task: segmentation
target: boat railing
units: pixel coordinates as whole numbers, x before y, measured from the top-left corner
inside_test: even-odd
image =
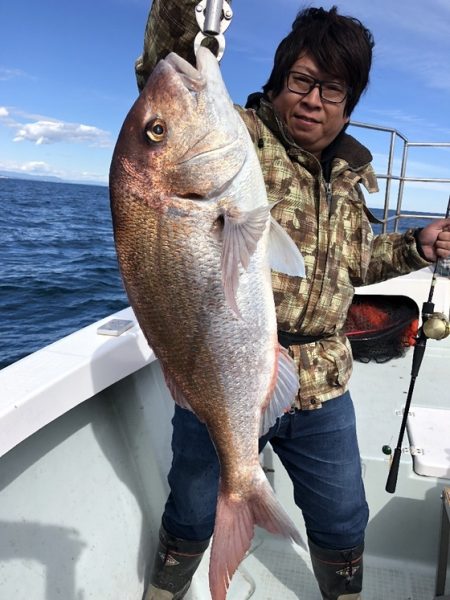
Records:
[[[405,219],[436,219],[436,214],[424,211],[411,213],[404,209],[405,183],[438,184],[448,185],[447,200],[450,195],[450,177],[411,177],[407,175],[409,152],[411,148],[450,148],[450,142],[410,142],[404,135],[394,128],[368,124],[351,120],[351,126],[368,130],[388,133],[390,137],[389,152],[386,172],[377,173],[377,178],[386,182],[385,188],[383,213],[381,229],[384,234],[389,230],[398,231],[401,221]],[[395,163],[394,165],[398,143],[402,144],[400,165],[396,175]],[[395,205],[395,209],[391,208],[395,192],[392,187],[394,182],[398,182],[397,195]]]

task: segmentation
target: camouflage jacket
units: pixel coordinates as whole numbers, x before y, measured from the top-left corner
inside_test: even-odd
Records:
[[[346,134],[341,135],[334,156],[329,182],[325,181],[320,161],[294,143],[268,101],[262,100],[256,110],[236,107],[247,126],[259,157],[270,202],[282,200],[272,211],[273,216],[286,228],[302,252],[306,265],[306,278],[296,278],[273,272],[273,287],[279,329],[304,335],[327,336],[317,342],[291,346],[289,350],[299,367],[300,383],[298,405],[303,409],[319,408],[322,402],[341,395],[346,389],[352,369],[351,347],[342,330],[356,286],[378,282],[422,268],[428,264],[418,253],[413,232],[373,235],[370,223],[370,213],[366,207],[361,187],[370,192],[377,191],[376,177],[370,163],[372,158],[370,152],[352,137]],[[155,64],[170,51],[176,52],[194,64],[193,40],[198,30],[194,11],[198,0],[154,0],[145,32],[144,53],[136,62],[136,73],[139,89],[143,87]]]

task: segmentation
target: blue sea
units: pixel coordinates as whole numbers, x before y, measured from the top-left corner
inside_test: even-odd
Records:
[[[57,339],[128,305],[120,278],[115,253],[107,187],[2,178],[0,182],[0,369]]]
[[[2,178],[0,182],[0,369],[5,366],[72,332],[128,305],[118,270],[112,231],[108,187]],[[412,220],[407,223],[407,227],[422,226],[427,223]],[[374,209],[374,213],[381,217],[381,210]]]

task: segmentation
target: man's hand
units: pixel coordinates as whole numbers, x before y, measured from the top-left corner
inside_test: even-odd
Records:
[[[440,258],[448,258],[450,255],[450,218],[448,219],[441,219],[434,221],[419,232],[418,237],[418,241],[425,256],[429,261],[434,262]]]

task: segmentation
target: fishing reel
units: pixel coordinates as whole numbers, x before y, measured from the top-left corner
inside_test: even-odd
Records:
[[[423,323],[422,329],[425,336],[429,339],[440,340],[444,339],[450,335],[450,323],[448,318],[444,314],[439,312],[435,312],[430,315]]]

